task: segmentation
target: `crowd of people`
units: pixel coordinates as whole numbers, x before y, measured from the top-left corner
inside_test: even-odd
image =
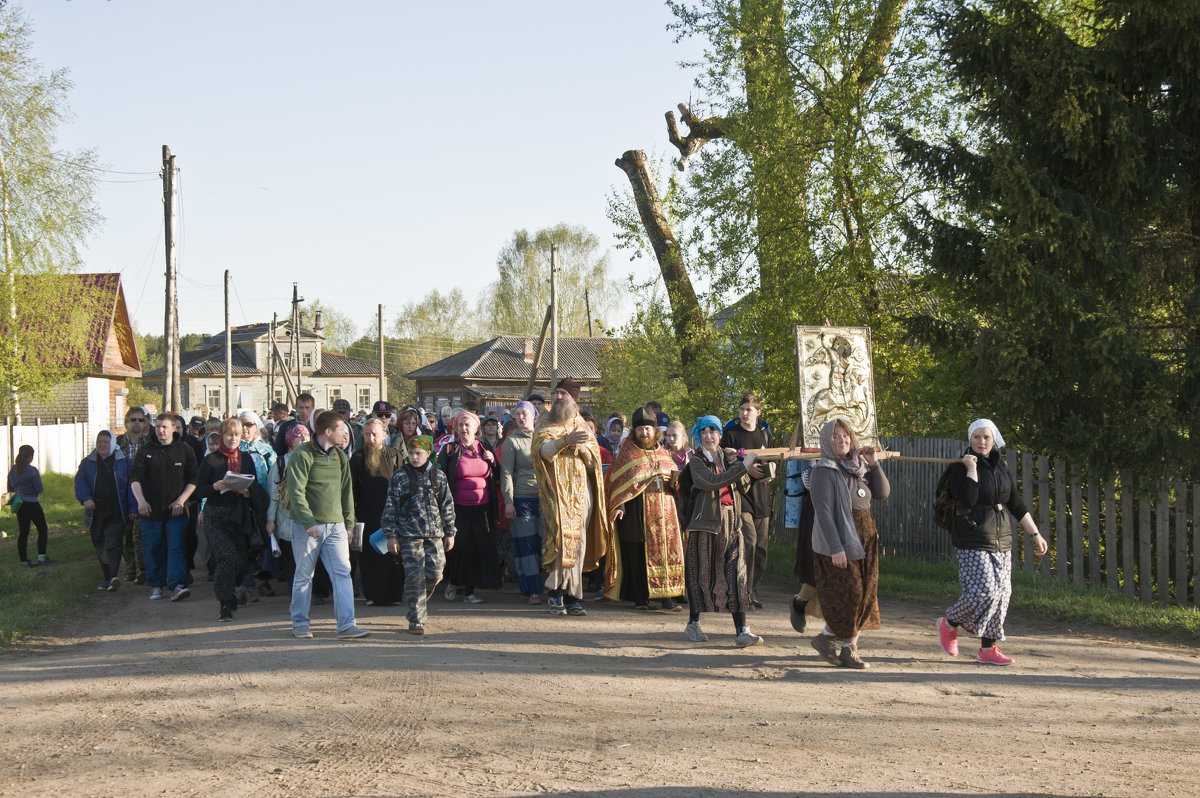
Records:
[[[103,430],[76,473],[75,486],[102,575],[100,590],[116,591],[124,581],[147,585],[150,600],[182,601],[195,589],[194,573],[207,573],[223,622],[232,621],[241,606],[285,591],[295,637],[311,638],[311,605],[332,599],[337,638],[354,639],[370,635],[356,623],[355,602],[404,608],[410,634],[425,635],[436,588],[444,600],[480,604],[507,584],[555,616],[585,616],[587,599],[627,603],[633,610],[689,614],[681,632],[692,642],[709,640],[700,622],[704,613],[728,613],[739,648],[764,642],[749,626],[748,614],[763,606],[758,594],[767,565],[767,531],[776,465],[756,456],[774,443],[756,394],[742,396],[735,419],[700,416],[690,430],[651,400],[628,416],[615,412],[601,424],[579,404],[580,386],[565,378],[547,399],[535,394],[500,413],[480,413],[476,406],[397,409],[384,400],[357,417],[343,399],[319,411],[311,394],[299,395],[294,412],[276,404],[266,420],[250,410],[224,420],[190,419],[130,408],[122,436]],[[802,634],[818,605],[824,625],[810,645],[830,665],[858,670],[871,667],[859,654],[860,632],[880,628],[878,536],[870,505],[888,499],[890,485],[872,447],[861,446],[845,421],[833,418],[821,428],[819,458],[787,463],[787,524],[799,527],[796,571],[804,585],[792,600],[791,624]],[[981,637],[976,661],[1002,666],[1013,661],[998,649],[1011,590],[1011,512],[1042,554],[1047,549],[998,453],[1004,441],[992,421],[979,419],[969,430],[970,448],[947,474],[956,510],[953,536],[963,596],[935,623],[943,651],[957,657],[959,628]],[[49,564],[45,518],[37,501],[43,489],[31,446],[21,447],[7,481],[20,523],[18,550],[23,567]],[[31,525],[39,529],[37,562],[26,551]]]

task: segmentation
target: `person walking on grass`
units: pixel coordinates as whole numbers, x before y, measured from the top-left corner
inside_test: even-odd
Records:
[[[111,431],[103,430],[97,435],[95,447],[81,462],[74,479],[75,497],[85,509],[84,523],[90,533],[103,576],[99,590],[116,591],[121,585],[121,564],[125,528],[134,505],[130,487],[130,473],[131,461],[115,443]]]
[[[309,615],[314,571],[319,558],[323,563],[332,581],[338,639],[366,638],[371,633],[357,627],[354,610],[347,529],[353,525],[354,509],[350,470],[347,457],[337,443],[346,432],[343,417],[332,411],[324,411],[316,419],[314,438],[292,451],[286,466],[286,479],[291,517],[306,533],[293,539],[293,552],[296,565],[290,607],[294,635],[301,639],[312,638]]]
[[[36,452],[31,445],[21,445],[7,479],[7,490],[14,495],[11,501],[18,523],[18,552],[20,564],[25,567],[45,565],[54,562],[47,557],[48,527],[40,500],[44,488],[39,471],[32,463]],[[36,562],[29,560],[27,547],[31,524],[38,529],[37,545],[38,553]]]
[[[423,636],[427,617],[427,604],[441,578],[445,564],[445,552],[454,549],[456,514],[453,495],[444,471],[429,463],[433,448],[432,436],[418,435],[409,439],[407,462],[392,475],[381,517],[381,527],[387,540],[389,554],[401,556],[404,569],[404,597],[408,605],[409,633]]]
[[[999,451],[1004,445],[1004,439],[992,421],[981,417],[968,428],[969,449],[960,462],[950,465],[949,490],[956,504],[952,539],[959,567],[960,597],[937,622],[940,644],[949,656],[958,656],[957,631],[960,627],[981,637],[976,659],[978,663],[1003,666],[1015,662],[994,644],[1004,638],[1004,624],[1011,595],[1011,560],[1012,536],[1009,512],[1029,535],[1039,557],[1047,552],[1048,545],[1020,497]]]

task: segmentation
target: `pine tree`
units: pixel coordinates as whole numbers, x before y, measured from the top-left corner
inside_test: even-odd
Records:
[[[971,115],[972,138],[930,143],[911,135],[900,136],[906,155],[945,187],[939,205],[920,208],[910,219],[910,244],[929,263],[928,283],[948,292],[947,312],[928,316],[913,328],[975,378],[979,411],[1013,432],[1012,441],[1084,464],[1103,476],[1127,469],[1149,476],[1200,478],[1200,455],[1191,443],[1200,430],[1200,80],[1200,5],[1193,0],[1125,0],[1075,5],[1073,17],[1055,16],[1024,0],[969,3],[958,0],[936,20],[941,44]]]

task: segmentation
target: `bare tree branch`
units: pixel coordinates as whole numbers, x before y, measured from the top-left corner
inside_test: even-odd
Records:
[[[679,103],[678,107],[682,121],[688,126],[689,132],[685,138],[680,136],[674,113],[669,110],[665,115],[667,123],[669,141],[679,149],[681,157],[677,162],[677,169],[684,171],[692,156],[709,140],[724,137],[722,126],[726,120],[719,118],[697,119],[685,104]]]

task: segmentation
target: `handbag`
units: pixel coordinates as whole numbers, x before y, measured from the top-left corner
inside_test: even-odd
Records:
[[[24,501],[19,495],[14,493],[9,499],[8,504],[14,514],[16,514],[19,509],[24,502]]]

